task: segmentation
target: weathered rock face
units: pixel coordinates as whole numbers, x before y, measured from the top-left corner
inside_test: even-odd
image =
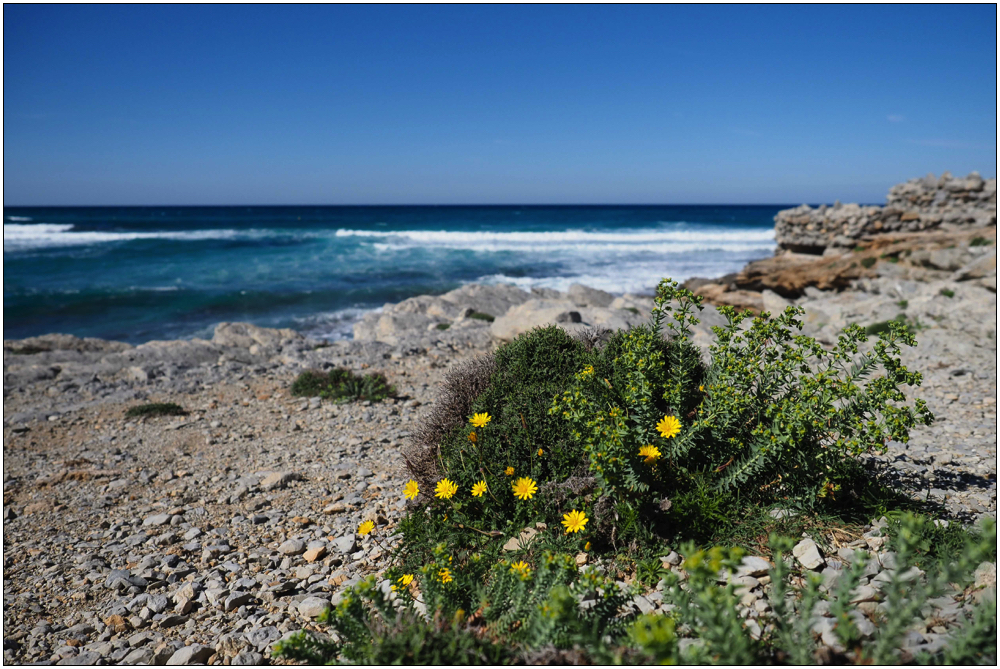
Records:
[[[890,189],[885,207],[835,203],[832,207],[824,205],[814,209],[807,205],[781,211],[775,216],[775,237],[780,248],[802,253],[821,254],[827,249],[850,248],[860,239],[874,235],[896,232],[917,232],[934,229],[949,230],[995,226],[997,209],[996,178],[984,180],[976,171],[963,178],[957,178],[946,172],[939,179],[931,175],[899,184]]]
[[[533,295],[513,285],[487,285],[471,284],[438,296],[425,295],[407,299],[397,304],[386,304],[380,312],[370,313],[354,326],[354,339],[361,341],[377,341],[394,345],[418,331],[459,327],[487,327],[490,319],[504,314],[512,307],[530,299]]]

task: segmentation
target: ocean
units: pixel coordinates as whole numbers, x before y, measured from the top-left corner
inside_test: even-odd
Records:
[[[351,327],[365,312],[418,294],[446,292],[468,282],[513,283],[526,289],[537,286],[564,290],[574,281],[615,293],[652,293],[660,278],[716,277],[737,270],[750,261],[774,253],[773,215],[786,206],[704,206],[412,206],[84,207],[4,207],[4,339],[19,338],[54,332],[131,342],[211,336],[214,325],[222,321],[246,321],[267,327],[289,327],[321,340],[351,338]]]

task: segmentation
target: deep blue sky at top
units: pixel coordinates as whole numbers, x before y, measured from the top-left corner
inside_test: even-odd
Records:
[[[889,185],[930,171],[997,175],[996,6],[952,6],[104,6],[7,4],[4,8],[4,204],[738,203],[788,203],[851,200],[881,202]]]

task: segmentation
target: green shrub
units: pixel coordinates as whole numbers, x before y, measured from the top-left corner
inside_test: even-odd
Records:
[[[991,239],[979,236],[973,238],[970,242],[970,246],[985,246],[992,245],[993,241]]]
[[[474,311],[467,316],[467,317],[472,319],[481,320],[492,323],[495,319],[494,315],[482,312]]]
[[[14,355],[32,355],[40,353],[49,352],[50,349],[42,347],[30,345],[24,345],[26,346],[6,349],[4,350],[7,352]]]
[[[377,402],[395,394],[395,388],[391,386],[382,374],[374,373],[358,376],[349,370],[337,368],[327,372],[308,370],[300,373],[291,386],[290,392],[293,396],[316,397],[342,402],[367,400]]]
[[[125,416],[129,418],[156,416],[178,416],[187,415],[188,412],[175,403],[151,403],[132,407],[126,411]]]
[[[944,296],[949,298],[953,298],[955,296],[955,292],[952,290],[945,288],[940,289],[940,294]]]
[[[877,262],[877,258],[873,257],[868,257],[860,260],[860,264],[865,268],[868,269],[874,266]]]
[[[865,327],[865,335],[878,335],[887,334],[892,331],[893,324],[899,323],[906,332],[912,335],[926,328],[917,318],[910,322],[905,313],[900,313],[893,320],[876,322]]]
[[[719,308],[729,323],[714,329],[718,339],[711,347],[711,363],[704,369],[698,350],[689,343],[693,307],[701,307],[697,297],[667,281],[660,284],[651,324],[618,334],[605,348],[603,359],[592,369],[583,369],[553,407],[574,425],[574,433],[587,454],[591,473],[598,479],[600,489],[620,501],[654,503],[699,476],[708,478],[718,492],[748,501],[793,499],[806,504],[835,493],[848,474],[847,463],[864,454],[884,451],[888,438],[906,442],[910,428],[933,419],[922,400],[910,409],[899,386],[920,384],[921,375],[907,371],[898,358],[900,344],[915,345],[915,341],[900,323],[893,322],[868,354],[858,355],[859,345],[868,340],[859,326],[848,326],[831,352],[824,349],[812,338],[791,334],[803,309],[791,306],[774,320],[764,315],[753,319],[748,329],[741,326],[750,316],[728,307]],[[672,310],[672,338],[665,343],[660,334],[661,324]],[[885,374],[860,383],[881,368]],[[671,430],[663,431],[664,422],[674,424]]]
[[[450,327],[450,323],[439,323],[435,326],[437,330],[444,331],[449,329]]]

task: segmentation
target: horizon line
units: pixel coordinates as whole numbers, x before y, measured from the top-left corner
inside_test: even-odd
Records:
[[[634,203],[406,203],[384,204],[88,204],[84,205],[72,204],[46,205],[3,205],[3,209],[28,208],[38,209],[45,208],[175,208],[211,207],[226,208],[249,207],[300,207],[304,208],[327,207],[502,207],[637,207],[674,206],[707,207],[711,206],[742,207],[754,206],[769,207],[795,207],[804,204],[811,206],[833,205],[835,203],[816,203],[800,202],[796,204],[790,202],[780,203],[742,203],[738,202],[724,203],[664,203],[636,202]],[[861,206],[884,206],[885,203],[846,202],[842,204],[857,204]]]

